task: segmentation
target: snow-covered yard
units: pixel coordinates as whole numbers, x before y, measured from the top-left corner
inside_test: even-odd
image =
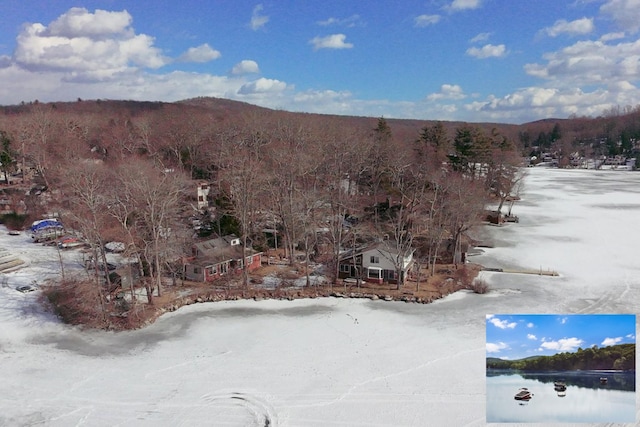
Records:
[[[323,299],[289,301],[238,301],[191,305],[164,316],[145,330],[119,333],[83,331],[63,325],[37,305],[38,292],[18,293],[14,286],[56,274],[60,266],[56,249],[32,244],[25,235],[11,236],[0,230],[0,246],[12,249],[31,261],[28,267],[5,275],[6,286],[0,288],[0,374],[0,425],[181,426],[485,426],[485,315],[491,313],[638,313],[640,305],[640,264],[638,257],[640,198],[640,174],[625,172],[570,171],[530,168],[522,201],[513,208],[521,223],[484,229],[496,246],[472,260],[490,267],[557,270],[561,277],[491,273],[481,273],[493,290],[483,296],[464,291],[427,305],[365,300]],[[74,252],[63,252],[72,266]]]

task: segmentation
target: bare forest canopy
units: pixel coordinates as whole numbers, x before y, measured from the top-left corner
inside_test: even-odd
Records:
[[[265,249],[271,244],[264,230],[276,231],[280,247],[291,262],[297,254],[327,266],[337,280],[341,249],[383,241],[399,274],[405,258],[414,253],[419,264],[434,266],[449,252],[452,263],[461,262],[465,233],[481,219],[488,200],[496,204],[499,211],[517,197],[522,181],[522,159],[534,152],[554,152],[561,162],[576,150],[594,156],[603,150],[632,152],[640,135],[640,110],[634,110],[601,118],[543,121],[522,125],[425,121],[319,115],[271,110],[230,100],[199,98],[174,103],[97,100],[62,103],[32,103],[0,108],[0,155],[4,200],[27,221],[55,211],[67,227],[83,234],[98,259],[103,256],[105,241],[124,241],[131,255],[142,261],[141,274],[150,278],[159,294],[163,276],[180,274],[182,260],[194,241],[194,223],[198,223],[199,237],[236,233],[245,248]],[[211,187],[209,208],[197,209],[197,187],[203,182]],[[248,283],[245,269],[242,282]]]
[[[549,356],[538,356],[515,360],[505,360],[497,358],[487,358],[486,367],[490,369],[512,369],[526,371],[563,371],[586,370],[635,370],[635,344],[621,344],[599,348],[596,346],[585,349],[580,348],[575,352],[564,352]]]

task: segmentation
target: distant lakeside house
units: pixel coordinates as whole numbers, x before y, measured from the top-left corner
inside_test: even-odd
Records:
[[[186,260],[183,273],[186,280],[205,282],[213,281],[227,275],[241,272],[245,263],[249,272],[261,267],[261,257],[262,253],[249,248],[244,251],[240,239],[233,235],[225,236],[196,243],[192,247],[191,257]]]
[[[360,279],[368,282],[379,283],[393,283],[404,282],[408,272],[412,266],[414,261],[413,256],[413,251],[404,256],[395,249],[388,247],[383,241],[369,246],[348,251],[342,254],[339,259],[339,278],[344,279]],[[395,265],[401,266],[398,273]]]

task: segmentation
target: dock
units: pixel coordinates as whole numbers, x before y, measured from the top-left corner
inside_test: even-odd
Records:
[[[551,270],[546,270],[540,269],[536,270],[532,269],[510,269],[494,268],[484,267],[481,271],[498,272],[502,273],[519,274],[525,274],[545,276],[557,277],[559,276],[558,272]]]

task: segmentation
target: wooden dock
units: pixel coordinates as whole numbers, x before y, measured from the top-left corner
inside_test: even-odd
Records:
[[[533,275],[548,276],[557,277],[559,276],[558,272],[551,270],[544,270],[540,269],[536,270],[532,269],[513,269],[491,268],[486,267],[481,270],[484,271],[505,273],[516,274],[528,274]]]

